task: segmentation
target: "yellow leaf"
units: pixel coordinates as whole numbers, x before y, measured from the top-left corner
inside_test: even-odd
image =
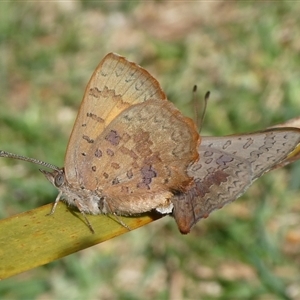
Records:
[[[57,207],[53,215],[46,215],[51,211],[52,203],[33,210],[22,213],[0,221],[0,280],[36,267],[43,265],[60,258],[86,248],[105,241],[129,231],[112,217],[105,215],[87,216],[95,231],[94,235],[85,222],[81,214],[70,209],[63,203],[60,202]],[[162,217],[158,214],[148,214],[137,217],[119,217],[129,228],[133,230]]]

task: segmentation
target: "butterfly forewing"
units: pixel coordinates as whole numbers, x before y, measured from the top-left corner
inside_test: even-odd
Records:
[[[76,170],[81,163],[81,153],[87,152],[89,145],[83,140],[89,138],[89,141],[95,140],[103,131],[106,126],[121,112],[125,109],[134,104],[143,102],[152,98],[165,100],[166,97],[159,84],[148,72],[136,64],[128,61],[123,57],[110,53],[102,60],[94,72],[87,86],[84,97],[79,110],[68,145],[65,158],[65,170],[67,180],[71,183],[77,183],[77,175]]]

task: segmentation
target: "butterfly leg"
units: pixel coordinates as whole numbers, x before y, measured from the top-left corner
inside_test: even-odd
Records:
[[[122,221],[116,213],[113,213],[114,217],[115,217],[115,221],[117,221],[117,223],[118,223],[122,226],[126,228],[127,230],[131,231],[131,228]]]
[[[78,202],[75,198],[74,201],[78,209],[84,218],[85,222],[88,226],[92,233],[94,234],[95,232],[91,224],[86,216],[86,215],[82,209],[82,208],[79,202]]]
[[[50,215],[54,214],[56,207],[61,198],[62,194],[62,192],[60,191],[56,198],[51,210],[50,213],[49,213],[46,215]]]
[[[105,200],[106,205],[108,209],[107,208],[107,213],[108,213],[114,216],[115,217],[111,219],[113,219],[122,226],[126,228],[127,230],[131,231],[131,228],[122,221],[119,217],[116,212],[113,212],[116,210],[113,210],[110,204],[106,201]]]

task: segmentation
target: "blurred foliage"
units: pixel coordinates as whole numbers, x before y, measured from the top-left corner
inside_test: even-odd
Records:
[[[187,2],[149,1],[104,2],[100,1],[20,2],[0,2],[0,86],[1,92],[0,129],[0,148],[27,156],[35,157],[62,167],[67,143],[85,87],[94,69],[107,52],[116,52],[141,65],[157,78],[170,99],[187,115],[193,116],[192,86],[198,84],[198,97],[200,104],[206,91],[211,90],[211,97],[202,131],[202,135],[222,135],[259,130],[299,115],[300,74],[299,63],[300,58],[299,25],[300,3],[287,1],[268,2],[244,1],[201,1]],[[47,265],[0,282],[0,294],[3,299],[238,299],[300,299],[300,233],[299,175],[299,162],[287,168],[275,171],[258,180],[241,199],[198,223],[189,235],[181,237],[174,221],[169,216],[140,229]],[[0,159],[0,214],[2,218],[54,201],[57,191],[42,177],[37,166],[7,159]]]

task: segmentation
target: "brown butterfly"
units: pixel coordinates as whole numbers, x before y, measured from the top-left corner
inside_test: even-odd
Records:
[[[182,116],[176,108],[168,102],[159,84],[146,70],[122,57],[111,53],[102,60],[89,81],[69,142],[65,159],[65,169],[41,161],[16,155],[0,150],[0,156],[21,159],[39,164],[54,170],[53,172],[42,171],[48,179],[60,191],[57,197],[51,213],[54,212],[56,204],[64,197],[67,203],[75,206],[83,213],[99,214],[104,213],[113,213],[121,215],[137,214],[155,209],[164,214],[172,212],[181,233],[188,233],[193,225],[202,218],[206,217],[213,211],[233,201],[246,191],[253,181],[268,171],[291,159],[289,155],[296,149],[300,141],[300,130],[293,128],[274,129],[242,135],[219,137],[204,137],[199,145],[200,138],[192,121]]]
[[[156,209],[162,212],[171,212],[172,206],[170,200],[174,193],[185,192],[192,182],[192,178],[187,172],[187,167],[198,160],[199,155],[197,150],[200,142],[200,137],[193,121],[183,116],[167,99],[159,84],[146,70],[118,55],[109,53],[100,63],[94,72],[88,84],[71,134],[66,153],[64,168],[59,168],[53,165],[38,160],[17,155],[0,150],[0,156],[20,159],[38,164],[53,169],[52,173],[41,169],[47,178],[59,191],[51,213],[53,213],[58,202],[63,199],[70,205],[76,206],[82,214],[93,214],[112,213],[118,215],[127,215],[138,214]]]

